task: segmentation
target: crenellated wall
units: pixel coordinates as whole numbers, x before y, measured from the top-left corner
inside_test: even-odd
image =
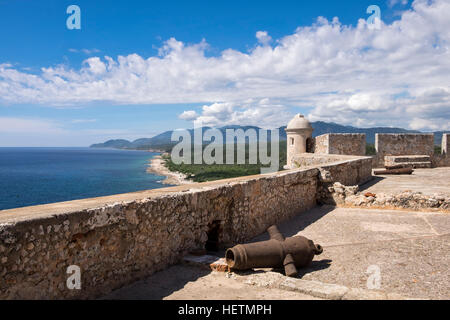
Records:
[[[247,177],[97,198],[0,211],[0,299],[39,299],[93,298],[140,279],[177,262],[185,254],[191,250],[202,248],[212,233],[208,234],[213,225],[221,225],[217,239],[223,246],[229,246],[249,239],[264,232],[268,226],[279,223],[305,211],[316,205],[318,191],[321,183],[320,168],[328,170],[333,180],[348,185],[360,184],[371,178],[371,157],[343,157],[333,162],[305,169],[297,169],[270,174]],[[81,268],[81,290],[69,290],[66,285],[67,269],[71,264]]]
[[[375,148],[377,152],[376,161],[376,165],[380,167],[384,166],[384,157],[387,156],[410,155],[422,155],[433,156],[434,152],[434,134],[376,134],[375,141]]]
[[[366,153],[366,134],[325,134],[315,138],[315,144],[314,153],[325,154],[347,155],[351,155],[364,156]]]
[[[428,160],[419,160],[429,162],[424,166],[435,167],[445,167],[450,166],[450,134],[445,133],[442,139],[442,154],[434,154],[434,134],[376,134],[376,138],[375,147],[377,152],[373,159],[373,167],[383,167],[387,164],[392,165],[389,161],[386,163],[386,156],[427,156]],[[337,134],[324,134],[313,139],[313,145],[311,149],[314,155],[365,155],[366,151],[366,139],[365,134]],[[322,163],[329,161],[325,158],[312,158],[306,154],[302,154],[296,156],[292,161],[301,166],[308,166],[311,162]]]
[[[318,136],[314,138],[314,145],[313,150],[315,154],[329,154],[329,135],[325,134],[325,135]]]

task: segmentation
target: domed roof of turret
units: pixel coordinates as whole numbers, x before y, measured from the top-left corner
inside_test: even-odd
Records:
[[[307,129],[312,129],[312,127],[309,121],[301,114],[297,114],[288,124],[286,130],[290,130]]]

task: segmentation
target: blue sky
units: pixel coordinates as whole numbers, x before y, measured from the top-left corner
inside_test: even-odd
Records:
[[[41,67],[65,62],[76,67],[85,59],[86,55],[69,52],[68,49],[98,49],[103,54],[114,56],[135,53],[147,57],[157,54],[164,41],[172,37],[187,43],[196,43],[205,38],[212,47],[210,54],[215,55],[228,48],[245,51],[252,47],[256,42],[255,33],[260,30],[267,30],[275,39],[293,32],[298,26],[311,25],[319,15],[331,19],[337,15],[343,24],[356,24],[359,18],[367,18],[366,10],[369,5],[378,4],[383,11],[383,20],[388,21],[395,18],[395,9],[391,10],[385,1],[364,0],[352,1],[303,1],[299,0],[285,1],[243,0],[211,1],[165,1],[101,0],[76,1],[46,0],[41,1],[19,0],[9,1],[1,0],[0,5],[0,35],[6,45],[0,52],[1,62],[14,62],[37,70]],[[82,18],[82,29],[78,31],[66,29],[66,8],[72,4],[76,4],[81,8]]]
[[[437,129],[432,125],[438,117],[440,126],[448,126],[448,115],[439,118],[440,109],[431,111],[435,118],[425,119],[412,117],[407,122],[401,116],[396,119],[382,118],[372,121],[373,114],[362,115],[361,109],[369,103],[368,109],[375,108],[378,113],[387,112],[381,107],[386,99],[411,99],[421,94],[443,96],[445,108],[447,87],[410,83],[403,79],[392,80],[397,92],[370,90],[366,88],[336,87],[334,80],[326,84],[338,72],[345,78],[345,68],[325,70],[313,79],[304,79],[300,74],[291,74],[289,68],[273,71],[277,74],[272,78],[267,66],[255,61],[269,52],[273,60],[278,46],[287,52],[273,64],[288,62],[292,40],[298,39],[309,49],[294,51],[297,56],[307,55],[304,51],[318,50],[327,55],[317,61],[311,60],[314,55],[298,61],[299,69],[307,70],[316,63],[326,65],[335,64],[339,53],[369,52],[362,62],[371,64],[371,58],[382,51],[387,57],[399,49],[386,47],[386,40],[377,40],[375,35],[366,35],[371,40],[367,50],[361,47],[340,49],[333,43],[347,38],[350,32],[355,33],[360,19],[368,19],[367,6],[375,4],[381,8],[383,26],[379,33],[390,34],[389,26],[401,20],[405,11],[432,10],[424,5],[412,9],[410,1],[395,0],[379,1],[108,1],[10,1],[0,0],[0,36],[2,42],[0,56],[0,115],[0,146],[83,146],[113,138],[136,138],[154,135],[165,130],[192,126],[191,120],[201,117],[205,123],[215,125],[231,123],[254,124],[266,119],[265,126],[280,125],[298,111],[309,115],[311,120],[322,120],[355,125],[398,125],[428,129]],[[76,3],[81,9],[81,30],[68,30],[66,26],[66,7]],[[345,119],[333,118],[332,104],[344,100],[336,108],[349,115]],[[339,18],[339,34],[322,26],[335,24],[333,17]],[[228,61],[243,73],[230,74]],[[353,76],[363,74],[361,67],[352,71]],[[437,35],[442,43],[447,44],[446,35]],[[304,88],[315,83],[317,88]],[[267,113],[275,109],[279,111],[274,114]],[[377,64],[384,60],[379,56]]]

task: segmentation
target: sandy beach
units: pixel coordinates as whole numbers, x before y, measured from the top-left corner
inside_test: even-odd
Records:
[[[160,156],[162,155],[158,155],[150,160],[147,170],[148,173],[152,173],[157,175],[166,177],[161,183],[169,185],[183,185],[195,183],[192,181],[187,179],[185,175],[181,173],[173,172],[166,168],[165,164],[165,160]]]

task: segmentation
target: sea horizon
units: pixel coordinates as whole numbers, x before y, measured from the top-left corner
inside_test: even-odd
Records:
[[[0,147],[0,180],[2,184],[0,191],[0,210],[4,210],[22,207],[118,194],[167,187],[160,182],[164,177],[147,172],[148,165],[151,159],[160,153],[141,150],[122,150],[106,148],[100,149],[85,147]]]

